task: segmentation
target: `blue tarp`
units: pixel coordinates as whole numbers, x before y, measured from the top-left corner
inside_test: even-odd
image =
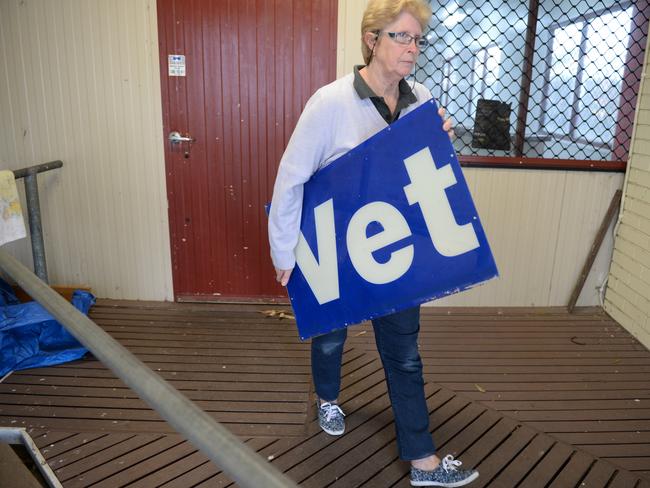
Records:
[[[9,286],[0,279],[0,377],[12,371],[58,364],[78,359],[88,352],[78,341],[37,302],[19,303]],[[95,298],[91,293],[77,289],[73,294],[72,304],[83,313],[87,314],[90,308],[95,302]]]

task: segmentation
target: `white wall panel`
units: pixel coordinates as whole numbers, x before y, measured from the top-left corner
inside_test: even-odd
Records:
[[[571,172],[562,171],[465,168],[464,172],[500,272],[499,278],[469,291],[434,302],[434,305],[457,306],[558,306],[567,304],[590,248],[613,195],[622,185],[624,175],[613,173]],[[607,277],[613,241],[612,235],[609,231],[579,297],[578,305],[595,305],[599,303],[599,288]]]
[[[88,285],[101,297],[170,300],[172,292],[165,186],[155,0],[3,0],[0,4],[0,27],[2,60],[0,68],[0,169],[15,169],[57,159],[64,161],[64,168],[39,175],[39,184],[50,283],[64,285]],[[8,248],[24,262],[32,265],[28,243],[24,240]]]
[[[650,348],[650,84],[648,80],[647,69],[650,56],[650,49],[646,47],[646,57],[638,102],[635,126],[631,147],[631,153],[626,178],[623,203],[619,221],[605,302],[605,310],[634,335],[646,346]]]
[[[359,64],[363,64],[363,57],[361,53],[361,41],[360,26],[362,17],[368,0],[339,0],[338,7],[337,75],[337,79],[352,71],[353,66]]]

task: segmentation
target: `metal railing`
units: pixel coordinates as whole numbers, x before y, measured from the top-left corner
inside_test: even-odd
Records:
[[[36,468],[38,469],[50,488],[63,488],[50,466],[49,466],[31,437],[27,432],[25,428],[7,427],[0,427],[0,443],[17,445],[21,445],[25,448],[32,459]]]
[[[296,484],[246,445],[138,359],[86,316],[75,308],[6,251],[0,249],[0,268],[56,318],[66,329],[178,431],[243,488],[295,488]]]
[[[15,179],[24,178],[25,189],[29,223],[31,243],[35,274],[43,281],[47,284],[48,281],[44,242],[41,221],[40,204],[37,179],[37,174],[64,166],[61,160],[57,160],[13,171]]]

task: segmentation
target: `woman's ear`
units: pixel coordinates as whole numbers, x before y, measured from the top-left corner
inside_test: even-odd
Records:
[[[364,42],[371,51],[372,51],[375,46],[378,36],[375,32],[368,31],[364,34],[363,38]]]

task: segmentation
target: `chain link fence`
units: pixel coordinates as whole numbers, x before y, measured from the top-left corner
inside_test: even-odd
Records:
[[[547,0],[469,0],[444,2],[431,0],[433,14],[429,35],[430,45],[422,52],[416,72],[416,79],[427,86],[455,120],[457,137],[454,144],[460,156],[523,157],[570,160],[627,161],[646,43],[650,8],[648,0],[622,1],[596,0],[551,1]]]

